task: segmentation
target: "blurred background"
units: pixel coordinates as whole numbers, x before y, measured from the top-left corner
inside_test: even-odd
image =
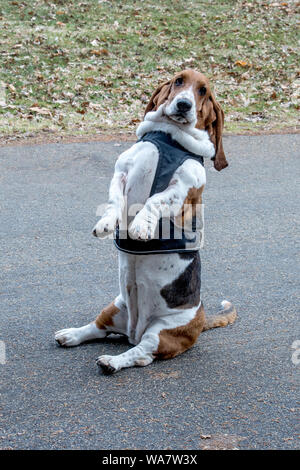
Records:
[[[1,43],[0,102],[0,138],[9,140],[41,134],[80,135],[123,133],[131,132],[142,118],[145,105],[157,85],[181,69],[194,68],[206,74],[211,80],[214,91],[225,112],[226,119],[225,130],[229,133],[243,133],[295,129],[299,112],[299,39],[296,28],[298,3],[294,1],[258,1],[226,0],[210,1],[168,0],[126,1],[88,0],[84,1],[44,0],[11,1],[0,0],[0,39]]]

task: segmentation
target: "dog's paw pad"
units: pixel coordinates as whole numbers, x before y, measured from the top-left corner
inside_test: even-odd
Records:
[[[104,374],[109,375],[111,375],[116,372],[116,369],[113,367],[112,366],[99,363],[98,366],[100,367]]]
[[[111,359],[113,359],[109,356],[101,356],[97,359],[96,363],[97,365],[105,374],[110,375],[116,372],[117,370],[111,363]]]

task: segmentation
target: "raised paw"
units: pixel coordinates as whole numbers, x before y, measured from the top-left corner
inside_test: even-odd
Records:
[[[117,217],[113,215],[107,215],[109,216],[104,216],[96,225],[93,230],[93,235],[99,238],[106,238],[110,236],[113,233],[117,223]]]
[[[156,226],[150,218],[146,217],[141,217],[139,213],[134,219],[130,225],[129,228],[129,234],[132,239],[140,240],[145,241],[153,239],[155,235],[155,230]]]
[[[117,364],[115,364],[115,358],[114,356],[104,355],[103,356],[99,356],[97,360],[96,359],[96,364],[100,367],[105,374],[111,374],[115,373],[118,369]]]
[[[55,333],[55,339],[57,343],[61,346],[68,347],[79,345],[82,341],[82,335],[80,331],[80,328],[67,328],[69,329],[64,329],[60,330]]]

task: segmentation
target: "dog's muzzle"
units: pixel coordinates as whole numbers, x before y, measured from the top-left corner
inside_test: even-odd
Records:
[[[166,106],[165,111],[166,116],[175,121],[182,124],[188,124],[195,120],[195,106],[192,99],[188,97],[184,96],[177,96],[172,102]],[[184,94],[187,95],[187,93]]]
[[[186,113],[191,110],[192,106],[192,102],[189,100],[185,98],[181,98],[183,99],[178,100],[176,104],[176,105],[178,112],[183,114]]]

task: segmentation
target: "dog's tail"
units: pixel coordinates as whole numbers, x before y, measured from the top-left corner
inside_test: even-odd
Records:
[[[237,312],[234,306],[228,301],[224,300],[221,304],[221,310],[218,311],[217,314],[209,317],[206,317],[204,326],[203,331],[219,327],[224,327],[230,324],[234,323],[237,317]]]

